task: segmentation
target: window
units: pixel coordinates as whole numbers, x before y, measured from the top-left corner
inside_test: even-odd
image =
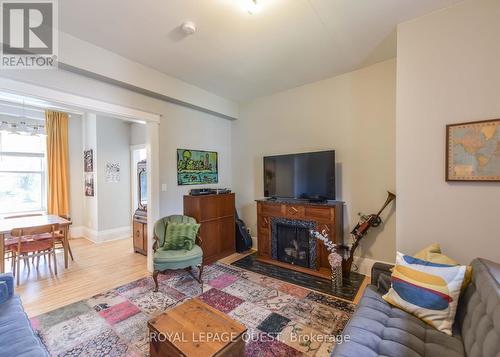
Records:
[[[46,179],[45,136],[41,136],[23,135],[5,132],[0,132],[0,214],[21,212],[40,211],[46,210]]]

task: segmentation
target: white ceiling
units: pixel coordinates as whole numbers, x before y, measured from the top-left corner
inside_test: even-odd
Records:
[[[244,10],[244,4],[249,0],[65,0],[59,2],[59,14],[61,30],[77,37],[227,98],[239,101],[243,101],[343,73],[396,56],[396,24],[448,6],[461,0],[259,0],[261,10],[252,16]],[[198,32],[191,36],[184,36],[178,26],[187,19],[197,23]]]

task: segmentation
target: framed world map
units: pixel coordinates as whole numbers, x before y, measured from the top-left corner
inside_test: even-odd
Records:
[[[446,181],[500,181],[500,119],[489,120],[447,125],[446,130],[447,143],[446,158]]]

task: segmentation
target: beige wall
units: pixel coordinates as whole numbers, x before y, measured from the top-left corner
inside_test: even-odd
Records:
[[[397,250],[411,253],[432,242],[440,242],[445,253],[464,263],[477,256],[500,260],[500,236],[498,225],[500,214],[500,183],[445,183],[445,125],[455,123],[500,117],[500,2],[496,0],[475,0],[461,3],[452,7],[400,25],[398,31],[397,116],[397,189],[398,193],[397,238]]]
[[[386,198],[386,190],[395,190],[395,104],[396,60],[389,60],[357,71],[268,96],[242,106],[239,120],[232,123],[232,146],[233,150],[232,171],[233,188],[237,195],[237,203],[243,218],[252,231],[252,235],[256,236],[256,208],[254,200],[263,196],[262,158],[266,155],[335,149],[337,158],[337,198],[346,202],[345,214],[346,230],[351,229],[358,219],[357,212],[370,213],[377,211]],[[386,223],[383,227],[373,230],[362,244],[358,255],[393,262],[395,254],[395,212],[387,210],[384,215]]]

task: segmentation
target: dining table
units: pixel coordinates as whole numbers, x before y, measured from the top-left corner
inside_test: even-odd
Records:
[[[16,218],[0,219],[0,273],[5,273],[5,238],[14,228],[30,228],[53,224],[59,224],[64,236],[64,260],[65,268],[68,268],[68,241],[70,221],[56,215],[41,215],[37,216],[21,217]]]

